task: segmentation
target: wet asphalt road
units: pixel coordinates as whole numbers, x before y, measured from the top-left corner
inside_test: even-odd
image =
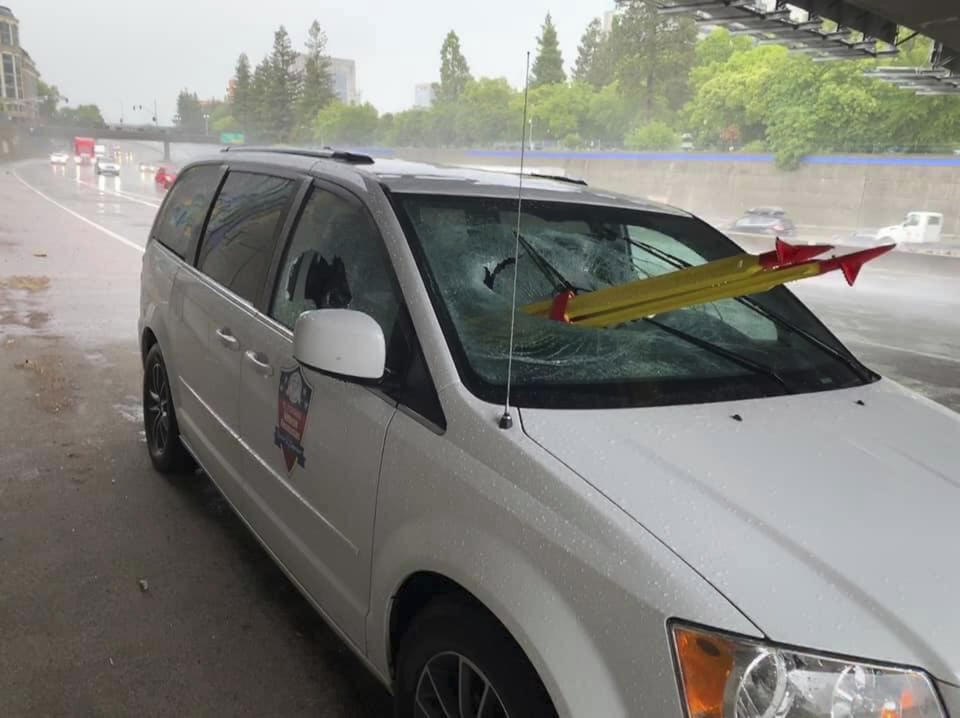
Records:
[[[145,448],[140,411],[140,368],[136,337],[141,252],[123,241],[142,246],[160,198],[147,178],[125,168],[119,180],[94,178],[91,168],[59,170],[41,162],[0,167],[0,558],[0,716],[207,716],[211,715],[373,717],[392,715],[388,694],[300,596],[202,475],[168,481],[152,471]],[[20,182],[18,176],[45,195],[45,199]]]
[[[0,439],[0,716],[52,715],[89,716],[135,715],[382,716],[390,714],[389,696],[314,613],[201,475],[166,481],[151,471],[144,444],[140,413],[140,369],[136,338],[141,248],[162,195],[135,167],[139,160],[159,161],[159,153],[147,146],[128,145],[136,155],[117,178],[96,178],[91,168],[53,168],[41,160],[0,168],[0,384],[3,400]],[[897,256],[877,261],[851,290],[836,275],[806,282],[795,289],[869,366],[954,409],[960,411],[960,259]]]

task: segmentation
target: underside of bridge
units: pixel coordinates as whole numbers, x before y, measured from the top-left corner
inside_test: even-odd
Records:
[[[902,26],[931,38],[942,46],[942,50],[934,60],[938,66],[960,74],[960,3],[955,0],[878,0],[790,0],[790,4],[885,42],[893,44],[897,41],[897,26]]]

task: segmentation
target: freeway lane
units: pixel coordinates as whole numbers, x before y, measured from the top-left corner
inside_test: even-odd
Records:
[[[0,384],[3,400],[0,441],[0,716],[217,715],[372,717],[391,715],[388,696],[287,580],[202,475],[167,481],[152,471],[145,451],[139,401],[141,371],[135,337],[141,252],[155,208],[106,191],[130,192],[143,201],[154,201],[152,185],[124,167],[119,188],[109,177],[103,185],[84,167],[80,177],[36,162],[0,167]]]
[[[140,367],[135,335],[142,247],[160,196],[134,165],[125,165],[119,180],[95,177],[89,168],[59,170],[37,161],[0,168],[0,380],[4,401],[0,432],[0,706],[0,715],[147,715],[382,716],[390,713],[387,695],[302,599],[202,476],[166,482],[151,470],[144,448],[140,413]],[[834,275],[799,283],[795,289],[870,366],[960,411],[960,260],[926,257],[888,260],[867,268],[853,290]],[[137,159],[157,160],[160,154],[139,147]]]

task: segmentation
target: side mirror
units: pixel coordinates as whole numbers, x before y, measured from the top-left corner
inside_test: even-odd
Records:
[[[294,329],[294,358],[305,367],[322,372],[358,379],[378,380],[382,378],[385,368],[385,341],[381,327],[373,318],[362,312],[346,309],[319,309],[302,313],[296,321]]]

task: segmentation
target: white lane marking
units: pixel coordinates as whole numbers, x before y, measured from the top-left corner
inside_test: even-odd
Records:
[[[128,193],[120,191],[110,190],[105,188],[101,188],[97,185],[85,181],[78,178],[75,180],[77,183],[98,191],[109,194],[154,208],[159,208],[160,204],[146,201],[138,198]]]
[[[141,253],[145,252],[145,248],[93,221],[53,199],[27,182],[14,170],[12,173],[15,178],[31,191],[50,203],[85,223],[99,230],[113,239]]]
[[[960,358],[941,354],[920,351],[866,340],[856,339],[848,339],[847,342],[854,345],[869,346],[894,351],[912,354],[932,359],[956,363],[960,363]]]

